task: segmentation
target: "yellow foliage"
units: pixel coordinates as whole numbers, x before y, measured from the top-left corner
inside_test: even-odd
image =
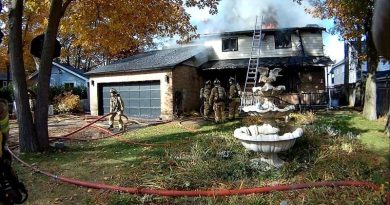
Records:
[[[218,0],[189,0],[185,6],[183,0],[117,0],[113,1],[93,0],[73,0],[68,6],[60,23],[58,38],[62,45],[62,53],[61,58],[76,62],[91,60],[98,61],[126,57],[154,44],[153,39],[156,37],[172,37],[176,35],[181,37],[183,41],[195,37],[196,27],[190,24],[190,17],[183,7],[187,6],[192,7],[196,6],[202,9],[209,8],[210,13],[216,14],[217,10]],[[25,54],[25,58],[31,62],[25,65],[30,68],[33,62],[29,51],[31,39],[45,32],[48,21],[50,0],[26,0],[24,5],[23,30],[23,43]],[[0,16],[0,22],[4,25],[8,24],[8,15],[4,11]],[[4,7],[6,8],[10,6],[8,1],[4,1]],[[7,35],[9,27],[5,27],[5,34]],[[1,49],[0,53],[7,52]]]
[[[72,94],[72,92],[65,92],[62,94],[54,97],[54,102],[55,102],[54,106],[54,110],[59,113],[79,112],[80,110],[81,112],[81,102],[79,96],[77,95]]]
[[[308,111],[310,112],[300,113],[292,113],[288,116],[291,118],[296,121],[296,122],[300,124],[304,124],[306,125],[314,123],[316,120],[316,116],[314,112]]]

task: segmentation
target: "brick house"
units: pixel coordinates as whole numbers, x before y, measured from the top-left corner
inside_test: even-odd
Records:
[[[91,114],[95,115],[107,113],[109,105],[109,91],[111,87],[118,89],[125,102],[126,108],[125,113],[132,117],[143,117],[167,119],[173,119],[175,112],[187,112],[200,109],[199,91],[206,80],[213,80],[217,77],[221,80],[222,86],[227,87],[228,78],[233,75],[242,86],[244,84],[248,63],[250,57],[253,31],[228,32],[212,35],[204,35],[200,38],[182,47],[146,52],[100,67],[87,73],[90,77],[90,100]],[[259,65],[271,68],[282,68],[282,77],[275,83],[285,85],[287,89],[283,98],[291,103],[298,103],[298,92],[313,92],[320,93],[325,91],[325,67],[333,62],[324,55],[322,33],[325,29],[314,25],[305,27],[280,29],[263,29]]]

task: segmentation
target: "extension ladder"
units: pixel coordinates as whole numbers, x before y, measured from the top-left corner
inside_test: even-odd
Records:
[[[258,71],[260,54],[261,46],[262,32],[262,28],[263,16],[259,25],[258,16],[256,16],[255,28],[254,29],[251,50],[251,54],[249,59],[247,72],[246,79],[243,92],[241,95],[241,107],[247,105],[252,105],[253,103],[253,93],[252,88],[256,86],[257,82]]]

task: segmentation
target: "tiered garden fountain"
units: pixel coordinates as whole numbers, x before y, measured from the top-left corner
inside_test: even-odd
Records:
[[[279,76],[278,74],[281,70],[280,68],[276,68],[270,71],[268,68],[260,68],[260,82],[265,84],[262,86],[253,88],[253,92],[255,96],[259,96],[263,101],[250,106],[245,106],[241,109],[250,115],[261,117],[265,123],[262,125],[252,125],[248,127],[243,127],[239,128],[234,131],[234,136],[239,139],[245,148],[257,152],[262,152],[263,155],[260,160],[278,168],[282,166],[284,162],[278,157],[277,153],[287,150],[293,146],[297,138],[301,137],[303,134],[302,128],[298,128],[291,132],[284,133],[283,135],[279,135],[280,128],[274,127],[277,118],[284,117],[287,119],[287,117],[295,108],[291,105],[281,108],[277,107],[273,102],[273,99],[281,94],[285,89],[284,85],[275,87],[270,84]]]

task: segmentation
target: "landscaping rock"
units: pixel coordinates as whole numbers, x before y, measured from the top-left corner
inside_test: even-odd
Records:
[[[264,172],[268,171],[273,168],[268,164],[269,163],[264,162],[257,158],[253,159],[251,159],[250,162],[250,167],[255,170],[262,172]]]
[[[65,147],[65,143],[63,142],[54,142],[53,146],[58,149],[64,149]]]
[[[217,155],[221,157],[223,159],[230,159],[232,157],[233,153],[234,152],[228,151],[220,151],[222,152],[218,152]]]

